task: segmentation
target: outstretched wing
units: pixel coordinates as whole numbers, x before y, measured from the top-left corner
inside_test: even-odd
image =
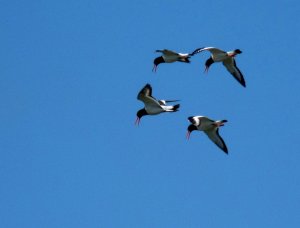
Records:
[[[166,49],[165,49],[161,52],[165,55],[170,56],[178,56],[180,55],[176,52]]]
[[[215,127],[217,128],[214,128],[208,131],[205,131],[205,132],[210,139],[221,149],[227,154],[228,154],[228,150],[226,145],[224,141],[220,135],[219,134],[219,128]]]
[[[198,48],[191,53],[190,56],[192,56],[199,53],[203,51],[204,47],[200,48]]]
[[[246,87],[246,84],[243,76],[241,72],[236,65],[236,62],[234,58],[229,58],[224,61],[223,60],[223,64],[226,68],[240,84],[244,87]]]
[[[141,90],[138,94],[137,99],[141,100],[146,96],[152,97],[152,88],[150,84],[146,84]]]
[[[226,52],[217,48],[211,47],[202,47],[204,48],[199,48],[192,52],[191,55],[192,56],[199,53],[203,51],[209,51],[213,54],[215,54],[226,53]]]
[[[157,107],[161,108],[161,107],[158,101],[153,97],[152,96],[152,88],[150,84],[146,84],[138,94],[137,99],[141,101],[148,107],[152,106],[153,107]]]
[[[156,50],[156,52],[160,52],[164,54],[162,55],[171,56],[179,56],[179,53],[166,49],[162,49],[164,50]]]

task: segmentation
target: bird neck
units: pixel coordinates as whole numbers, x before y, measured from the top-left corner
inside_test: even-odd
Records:
[[[149,115],[145,109],[145,108],[142,109],[137,112],[137,117],[140,118],[141,118],[146,115]]]
[[[154,60],[154,64],[157,65],[161,64],[159,63],[164,63],[165,61],[163,57],[161,56],[159,57],[158,57]]]
[[[188,131],[191,132],[195,130],[197,130],[197,127],[195,125],[191,124],[190,126],[189,124]]]

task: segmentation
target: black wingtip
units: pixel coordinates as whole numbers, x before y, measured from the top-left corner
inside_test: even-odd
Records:
[[[220,147],[221,148],[224,153],[228,155],[228,150],[226,145],[224,141],[222,140],[224,139],[220,139],[223,141],[224,148],[223,146],[222,148]]]
[[[177,104],[173,106],[173,110],[174,112],[179,111],[178,109],[180,108],[180,104]]]
[[[240,84],[245,88],[246,88],[246,83],[244,78],[242,74],[238,68],[237,68],[241,76],[241,80],[239,80]]]
[[[232,73],[232,74],[237,81],[245,88],[246,88],[246,83],[244,77],[242,73],[237,66],[235,61],[233,62],[234,64],[234,66],[240,75],[240,77],[239,77],[234,73]]]
[[[229,154],[227,148],[223,149],[223,151],[227,156]]]
[[[217,128],[216,133],[221,141],[222,141],[222,146],[216,143],[216,144],[222,151],[228,155],[228,150],[226,145],[223,139],[219,134],[219,128]]]
[[[226,144],[224,142],[224,148],[222,148],[223,152],[227,154],[228,156],[228,150]]]
[[[200,47],[202,48],[198,48],[191,53],[190,56],[192,56],[201,52],[204,47]]]
[[[244,88],[246,88],[246,83],[243,77],[243,75],[240,81],[239,79],[238,81]],[[242,75],[241,72],[240,74]],[[240,71],[239,70],[239,72],[240,72]]]
[[[150,83],[148,83],[143,87],[146,88],[152,89],[152,85],[151,87]]]

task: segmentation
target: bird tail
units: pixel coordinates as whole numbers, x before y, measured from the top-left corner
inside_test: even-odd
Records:
[[[190,62],[189,58],[191,57],[187,57],[186,59],[185,57],[185,62],[187,63],[191,63]]]
[[[202,48],[198,48],[189,55],[192,56],[199,53],[203,51],[203,46]]]
[[[172,111],[174,112],[178,111],[178,110],[180,106],[180,104],[177,104],[173,106]]]
[[[221,121],[216,121],[216,125],[217,127],[224,126],[224,123],[229,122],[226,120],[219,120]]]

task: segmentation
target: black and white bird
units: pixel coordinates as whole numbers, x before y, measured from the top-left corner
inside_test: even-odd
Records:
[[[138,94],[137,99],[143,102],[145,106],[145,107],[137,112],[137,117],[135,123],[139,125],[141,118],[146,115],[154,115],[159,114],[165,112],[177,112],[180,106],[179,104],[173,105],[175,106],[167,105],[167,103],[172,102],[176,102],[179,100],[156,100],[152,95],[152,88],[150,84],[146,84]]]
[[[209,138],[221,149],[227,154],[228,154],[228,150],[224,141],[219,134],[219,127],[224,126],[224,123],[228,121],[226,120],[219,120],[215,121],[208,118],[204,116],[192,116],[187,118],[192,123],[188,126],[187,131],[187,139],[189,139],[191,132],[195,130],[202,131],[204,131]]]
[[[152,71],[156,72],[157,68],[160,63],[172,63],[177,61],[179,62],[190,63],[190,62],[189,58],[193,55],[191,54],[185,53],[187,54],[177,53],[176,52],[169,50],[166,49],[162,50],[156,50],[156,52],[161,52],[162,54],[162,56],[160,56],[154,59],[154,66],[152,70]]]
[[[202,48],[199,48],[194,51],[191,55],[193,55],[199,53],[203,51],[210,51],[211,55],[211,57],[206,61],[205,66],[205,72],[208,72],[209,66],[216,62],[222,62],[223,64],[226,68],[239,83],[244,87],[246,87],[246,84],[243,75],[237,66],[234,58],[237,54],[241,54],[243,52],[239,49],[234,49],[236,50],[226,52],[217,48],[213,47],[206,47]]]

